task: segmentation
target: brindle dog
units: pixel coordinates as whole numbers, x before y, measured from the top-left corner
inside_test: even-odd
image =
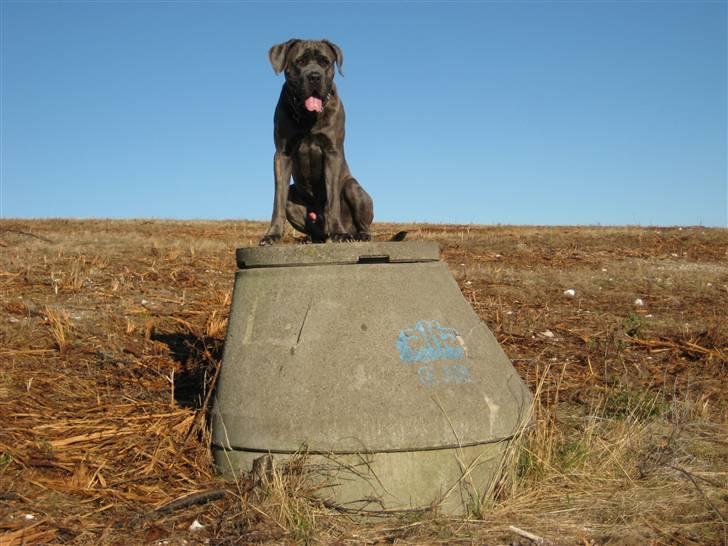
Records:
[[[274,115],[274,139],[276,149],[274,159],[275,193],[271,223],[259,245],[269,245],[279,241],[283,233],[285,218],[311,242],[371,240],[370,228],[373,218],[373,200],[351,174],[344,155],[345,114],[333,80],[336,66],[341,74],[343,55],[340,48],[327,40],[316,41],[294,39],[274,46],[269,50],[269,59],[276,73],[284,72],[285,80]],[[288,185],[292,176],[294,184]]]

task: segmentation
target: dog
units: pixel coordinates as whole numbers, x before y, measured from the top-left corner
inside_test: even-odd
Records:
[[[343,54],[340,48],[327,40],[310,40],[293,39],[274,46],[269,50],[269,60],[276,74],[284,73],[285,79],[274,114],[274,174],[275,184],[273,210],[270,225],[259,243],[262,247],[278,242],[282,236],[286,219],[298,231],[306,235],[306,242],[371,240],[370,227],[373,220],[373,202],[369,195],[351,174],[344,153],[345,119],[344,109],[333,80],[336,68],[342,76]]]

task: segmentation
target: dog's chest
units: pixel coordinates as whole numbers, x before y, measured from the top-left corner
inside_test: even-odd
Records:
[[[296,152],[296,159],[300,161],[302,160],[306,161],[322,161],[324,153],[320,137],[314,134],[309,134],[300,139]]]
[[[298,182],[307,183],[311,183],[322,178],[324,171],[324,151],[321,140],[315,135],[311,134],[303,137],[300,141],[294,154],[294,175]]]

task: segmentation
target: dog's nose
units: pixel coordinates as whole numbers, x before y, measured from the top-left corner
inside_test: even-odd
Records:
[[[307,78],[311,84],[317,84],[321,82],[321,74],[316,72],[308,74]]]

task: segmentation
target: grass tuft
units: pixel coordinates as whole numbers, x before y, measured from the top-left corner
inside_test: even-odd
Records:
[[[45,307],[45,314],[48,326],[54,342],[54,347],[61,355],[65,355],[70,346],[67,334],[71,326],[69,316],[66,311],[56,309],[49,307]]]

